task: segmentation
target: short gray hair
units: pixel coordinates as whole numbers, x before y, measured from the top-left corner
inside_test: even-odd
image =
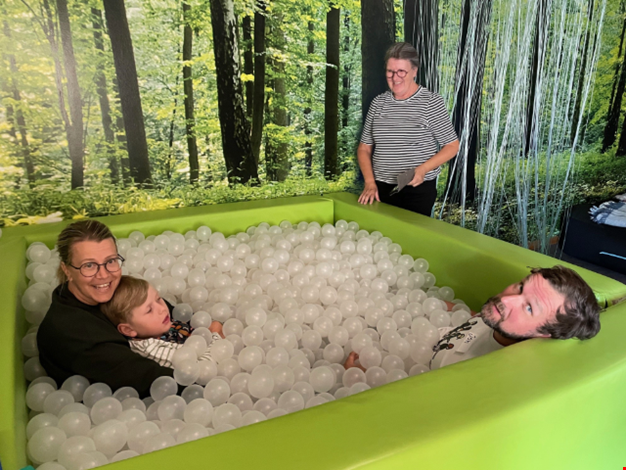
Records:
[[[385,67],[388,61],[388,60],[392,58],[397,59],[406,60],[410,61],[413,68],[419,68],[419,59],[417,51],[412,45],[406,42],[399,42],[392,45],[387,51],[385,55]]]

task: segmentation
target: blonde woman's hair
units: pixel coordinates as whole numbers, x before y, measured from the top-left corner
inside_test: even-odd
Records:
[[[75,222],[67,226],[59,235],[57,242],[57,249],[62,263],[69,266],[72,262],[72,249],[75,244],[84,241],[91,241],[100,242],[110,238],[115,242],[115,238],[108,227],[99,221],[90,219]],[[60,283],[67,282],[67,277],[60,265],[57,273],[57,277]]]
[[[132,311],[143,304],[146,300],[148,295],[149,283],[142,279],[135,278],[131,276],[123,275],[117,288],[111,300],[101,305],[101,310],[116,327],[121,323],[129,323],[132,317]]]

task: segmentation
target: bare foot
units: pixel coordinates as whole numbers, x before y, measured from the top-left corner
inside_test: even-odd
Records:
[[[360,369],[365,372],[365,368],[355,362],[360,358],[356,352],[351,352],[346,360],[344,364],[344,367],[346,370],[352,367],[356,367]]]

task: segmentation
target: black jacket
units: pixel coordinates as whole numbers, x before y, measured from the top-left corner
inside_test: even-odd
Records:
[[[65,283],[55,289],[52,296],[52,302],[47,314],[38,329],[37,338],[41,364],[59,386],[70,376],[79,375],[86,377],[91,383],[102,382],[108,384],[114,391],[120,387],[127,386],[135,388],[141,397],[149,396],[150,386],[155,379],[161,376],[173,376],[173,369],[161,366],[153,360],[141,356],[131,350],[128,341],[116,328],[100,310],[99,306],[86,305],[77,299],[70,291]]]

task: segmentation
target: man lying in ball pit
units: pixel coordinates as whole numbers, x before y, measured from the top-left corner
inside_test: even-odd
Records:
[[[171,313],[167,303],[147,281],[129,276],[122,276],[118,286],[113,296],[109,302],[102,304],[101,309],[110,321],[116,326],[118,331],[129,339],[131,349],[142,356],[153,360],[163,366],[172,368],[172,360],[175,352],[182,347],[193,331],[188,322],[176,321],[172,320]],[[209,327],[212,334],[211,340],[215,341],[223,338],[221,322],[213,321]],[[212,360],[209,349],[197,359],[202,360]]]
[[[118,254],[115,239],[106,225],[94,220],[86,220],[73,223],[65,228],[58,237],[57,246],[61,262],[58,274],[60,284],[53,292],[51,305],[37,332],[37,341],[41,363],[50,377],[60,384],[73,375],[82,375],[92,383],[101,382],[108,384],[114,390],[125,386],[135,388],[141,397],[149,396],[150,387],[154,380],[161,376],[173,376],[173,369],[159,364],[132,351],[126,338],[117,329],[100,309],[100,305],[110,301],[120,282],[123,258]]]
[[[460,326],[439,328],[440,340],[433,346],[428,365],[431,370],[476,357],[531,338],[569,339],[574,337],[583,340],[593,338],[600,330],[599,314],[600,308],[590,287],[574,270],[558,265],[552,268],[539,268],[531,270],[531,274],[518,283],[510,285],[501,293],[489,299],[483,306],[479,314],[472,312],[472,317]],[[354,367],[364,368],[356,362],[360,357],[353,351],[345,362],[345,368]],[[446,302],[450,311],[455,304]]]

